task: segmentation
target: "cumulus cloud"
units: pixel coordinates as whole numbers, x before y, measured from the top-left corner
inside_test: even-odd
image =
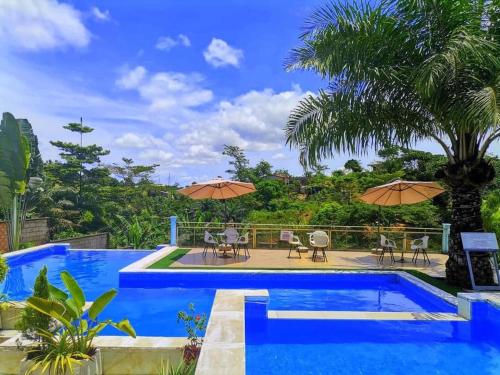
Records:
[[[221,161],[221,152],[226,144],[239,146],[249,152],[261,152],[272,151],[277,155],[276,160],[282,159],[285,155],[279,151],[283,149],[284,141],[284,135],[283,128],[291,110],[301,98],[308,94],[295,85],[292,90],[281,92],[275,92],[270,89],[249,92],[230,100],[220,102],[210,111],[199,112],[183,126],[184,131],[177,137],[175,143],[184,156],[179,160],[179,164],[195,164],[200,163],[215,164]]]
[[[91,12],[94,18],[98,21],[105,22],[110,21],[111,18],[109,10],[100,10],[97,6],[93,6],[91,9]]]
[[[197,73],[186,74],[175,72],[160,72],[153,74],[148,74],[144,67],[139,66],[131,70],[125,71],[122,75],[116,82],[117,86],[126,89],[136,89],[141,97],[150,103],[150,109],[154,111],[162,111],[174,108],[180,110],[193,107],[196,107],[209,102],[213,99],[213,94],[211,90],[203,88],[202,84],[204,77]]]
[[[206,62],[215,67],[222,67],[230,65],[237,67],[239,66],[241,61],[243,58],[243,52],[241,49],[237,49],[231,46],[225,41],[221,39],[213,38],[207,48],[203,54]]]
[[[165,164],[165,163],[169,164],[174,162],[174,155],[173,153],[162,150],[147,150],[139,154],[139,156],[141,159],[153,162],[159,162]]]
[[[138,66],[131,70],[125,70],[121,76],[116,80],[116,85],[123,89],[130,89],[137,88],[147,74],[147,70],[142,66]]]
[[[89,44],[91,35],[89,31],[85,26],[82,21],[80,12],[71,5],[54,0],[1,0],[0,5],[0,40],[5,44],[16,48],[36,51],[37,50],[51,49],[68,46],[77,47],[83,47]]]
[[[179,34],[178,36],[174,38],[169,36],[163,36],[159,37],[155,46],[155,48],[160,50],[167,51],[177,46],[190,47],[191,45],[190,39],[185,35],[183,34]]]
[[[115,140],[115,144],[122,147],[129,148],[138,148],[161,147],[165,147],[167,144],[163,139],[155,137],[149,134],[138,134],[131,132],[127,132]]]

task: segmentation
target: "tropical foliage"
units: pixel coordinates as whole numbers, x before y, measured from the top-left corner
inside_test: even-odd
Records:
[[[24,205],[25,201],[23,198],[26,192],[29,178],[28,173],[29,164],[31,155],[29,142],[26,136],[22,134],[21,129],[16,119],[9,113],[4,113],[0,125],[0,205],[8,224],[9,249],[14,250],[19,249],[22,226],[24,219]]]
[[[182,361],[176,366],[167,361],[167,362],[163,361],[158,371],[158,375],[194,375],[196,368],[196,363],[194,362],[187,364],[183,361]]]
[[[36,297],[34,296],[27,299],[27,306],[35,311],[43,314],[57,322],[55,329],[39,327],[32,327],[40,338],[39,344],[30,350],[28,356],[33,362],[30,372],[39,370],[53,374],[64,374],[68,372],[73,372],[74,367],[80,365],[82,360],[91,359],[95,353],[94,340],[102,330],[110,326],[130,336],[135,337],[135,332],[129,321],[125,319],[117,323],[110,320],[99,321],[99,315],[104,309],[116,296],[117,291],[112,289],[102,294],[85,310],[87,302],[83,291],[76,281],[68,272],[64,271],[61,275],[61,279],[69,294],[51,285],[49,298]]]
[[[189,343],[184,347],[183,356],[184,362],[188,365],[196,361],[197,359],[203,343],[203,336],[207,326],[207,319],[206,314],[200,314],[195,312],[194,304],[190,303],[187,311],[179,311],[177,315],[177,321],[183,323],[186,331]]]
[[[447,263],[447,277],[449,282],[466,285],[468,281],[459,234],[464,231],[476,231],[482,229],[480,210],[482,188],[492,182],[496,174],[487,154],[490,145],[500,137],[500,68],[500,5],[498,1],[412,0],[384,0],[380,2],[332,2],[318,9],[308,21],[307,30],[301,35],[302,45],[293,50],[288,65],[288,69],[304,69],[314,71],[327,80],[328,88],[306,98],[291,113],[286,131],[289,143],[301,150],[302,163],[315,165],[320,159],[333,156],[338,152],[362,154],[372,147],[378,149],[392,144],[410,147],[419,141],[433,140],[441,146],[446,156],[446,162],[435,174],[449,186],[452,205],[452,225],[450,257]],[[476,262],[481,283],[491,282],[492,273],[487,258]]]

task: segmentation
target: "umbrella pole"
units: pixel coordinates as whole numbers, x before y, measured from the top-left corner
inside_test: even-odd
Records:
[[[225,228],[227,227],[228,219],[227,204],[226,199],[222,200],[224,201],[224,206],[225,218],[225,222],[224,226]]]

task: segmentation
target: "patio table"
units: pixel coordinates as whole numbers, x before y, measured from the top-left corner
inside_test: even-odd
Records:
[[[218,257],[223,258],[230,258],[230,256],[226,253],[232,251],[234,252],[233,246],[231,244],[227,244],[225,240],[226,234],[224,233],[216,233],[216,234],[219,238],[219,251],[224,253]]]

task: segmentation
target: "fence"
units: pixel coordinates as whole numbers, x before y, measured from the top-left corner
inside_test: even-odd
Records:
[[[25,221],[21,234],[21,243],[31,243],[35,245],[43,244],[47,242],[49,238],[48,218],[38,218],[36,219],[29,219]],[[8,245],[7,226],[4,221],[0,221],[0,253],[8,250]]]
[[[105,249],[109,247],[109,233],[99,233],[77,237],[52,241],[50,243],[70,243],[71,248],[80,249]]]
[[[309,225],[267,224],[245,223],[234,223],[230,224],[241,234],[248,232],[250,241],[249,245],[253,248],[288,248],[288,242],[280,240],[281,231],[291,231],[301,239],[302,243],[308,244],[308,233],[318,230],[325,231],[330,238],[330,249],[341,250],[367,250],[379,247],[380,233],[397,242],[399,248],[405,250],[409,248],[410,241],[425,235],[429,235],[429,252],[440,252],[447,251],[447,228],[427,228],[396,226],[388,227],[366,226],[331,226]],[[224,224],[200,222],[182,222],[172,227],[171,232],[175,227],[177,243],[180,246],[201,247],[204,243],[204,234],[206,230],[215,236],[225,230]]]

